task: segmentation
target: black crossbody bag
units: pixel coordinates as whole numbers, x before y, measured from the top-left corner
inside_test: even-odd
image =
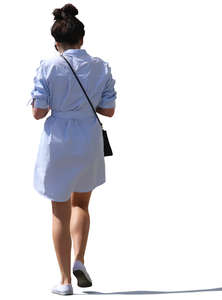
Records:
[[[109,156],[113,155],[113,154],[108,138],[106,130],[103,129],[103,126],[99,119],[95,110],[88,96],[79,79],[73,69],[69,62],[63,55],[64,54],[60,54],[61,57],[67,62],[71,69],[73,73],[80,85],[84,93],[87,98],[88,101],[96,116],[101,126],[103,135],[104,152],[104,156]]]

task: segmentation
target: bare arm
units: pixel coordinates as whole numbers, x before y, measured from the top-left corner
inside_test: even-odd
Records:
[[[33,99],[32,106],[32,111],[33,117],[37,120],[44,118],[47,114],[50,109],[50,108],[45,109],[41,108],[35,108],[34,105],[34,100],[36,99]]]
[[[114,114],[115,108],[103,108],[97,107],[96,109],[96,113],[97,112],[102,115],[109,117],[112,117]]]

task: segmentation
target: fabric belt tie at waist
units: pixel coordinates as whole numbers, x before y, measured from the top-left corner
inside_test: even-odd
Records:
[[[69,119],[81,119],[92,118],[96,118],[93,112],[94,111],[86,110],[88,111],[80,110],[73,110],[71,111],[51,111],[51,116],[60,118]]]

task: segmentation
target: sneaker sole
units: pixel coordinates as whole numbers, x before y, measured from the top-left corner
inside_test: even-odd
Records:
[[[67,293],[56,291],[51,291],[52,293],[62,295],[73,295],[73,293]]]
[[[83,272],[80,270],[75,270],[74,272],[73,270],[73,274],[77,279],[78,283],[76,284],[80,287],[88,287],[92,286],[92,282],[87,279],[84,273],[85,272]]]

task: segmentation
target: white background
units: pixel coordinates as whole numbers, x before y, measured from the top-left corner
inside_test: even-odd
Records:
[[[110,63],[117,93],[115,116],[109,118],[99,115],[108,134],[114,155],[106,158],[106,183],[93,191],[89,207],[91,222],[85,258],[85,265],[93,281],[93,286],[86,289],[79,289],[73,276],[74,293],[110,293],[114,296],[128,293],[133,297],[143,295],[152,299],[222,299],[222,188],[222,117],[222,84],[222,2],[213,0],[172,0],[104,1],[100,0],[86,1],[69,1],[79,9],[78,17],[85,25],[84,49],[93,56],[98,56]],[[31,106],[26,106],[33,84],[33,79],[40,60],[55,54],[54,40],[49,31],[53,23],[52,11],[69,2],[61,1],[19,1],[1,3],[1,69],[1,207],[0,212],[1,244],[0,269],[1,293],[4,299],[23,297],[38,299],[43,296],[56,297],[50,293],[50,288],[61,279],[51,235],[51,202],[36,193],[32,185],[33,171],[40,137],[45,119],[35,120],[32,115]]]

